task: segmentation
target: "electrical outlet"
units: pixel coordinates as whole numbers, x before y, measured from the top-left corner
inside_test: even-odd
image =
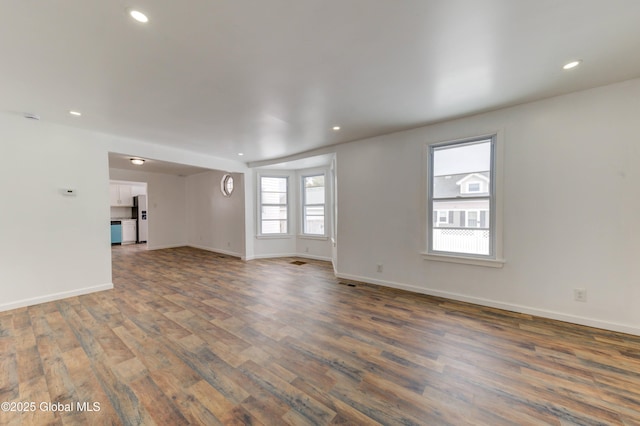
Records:
[[[227,247],[231,247],[231,243],[229,242],[227,242]]]
[[[309,251],[309,247],[305,247],[305,253],[308,253]]]
[[[583,288],[576,288],[578,289],[574,289],[574,300],[580,302],[586,302],[587,300],[587,290]]]
[[[383,271],[383,266],[382,264],[378,264],[377,267],[377,271],[378,273],[382,273]]]

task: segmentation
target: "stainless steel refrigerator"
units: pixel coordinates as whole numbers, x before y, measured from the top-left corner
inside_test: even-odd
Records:
[[[142,243],[147,242],[148,234],[147,209],[147,195],[139,195],[134,197],[133,218],[137,220],[137,243]]]

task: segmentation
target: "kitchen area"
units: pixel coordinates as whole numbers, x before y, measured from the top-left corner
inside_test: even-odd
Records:
[[[143,182],[118,181],[110,180],[110,187],[111,245],[140,244],[146,243],[148,239],[148,219],[147,184]]]

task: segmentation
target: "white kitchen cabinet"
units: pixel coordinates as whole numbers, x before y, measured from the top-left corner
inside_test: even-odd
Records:
[[[136,220],[121,220],[122,230],[122,244],[126,244],[135,243],[137,239]]]
[[[132,186],[127,184],[110,183],[110,202],[111,206],[116,207],[133,207],[133,203]]]

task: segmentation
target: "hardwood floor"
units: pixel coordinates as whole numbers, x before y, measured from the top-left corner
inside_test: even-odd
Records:
[[[369,285],[338,282],[327,263],[305,260],[300,266],[289,263],[298,259],[259,260],[248,262],[191,248],[147,251],[131,246],[114,248],[114,290],[34,306],[0,313],[0,402],[4,402],[0,424],[104,424],[309,425],[337,424],[436,425],[541,425],[640,425],[640,338]]]

